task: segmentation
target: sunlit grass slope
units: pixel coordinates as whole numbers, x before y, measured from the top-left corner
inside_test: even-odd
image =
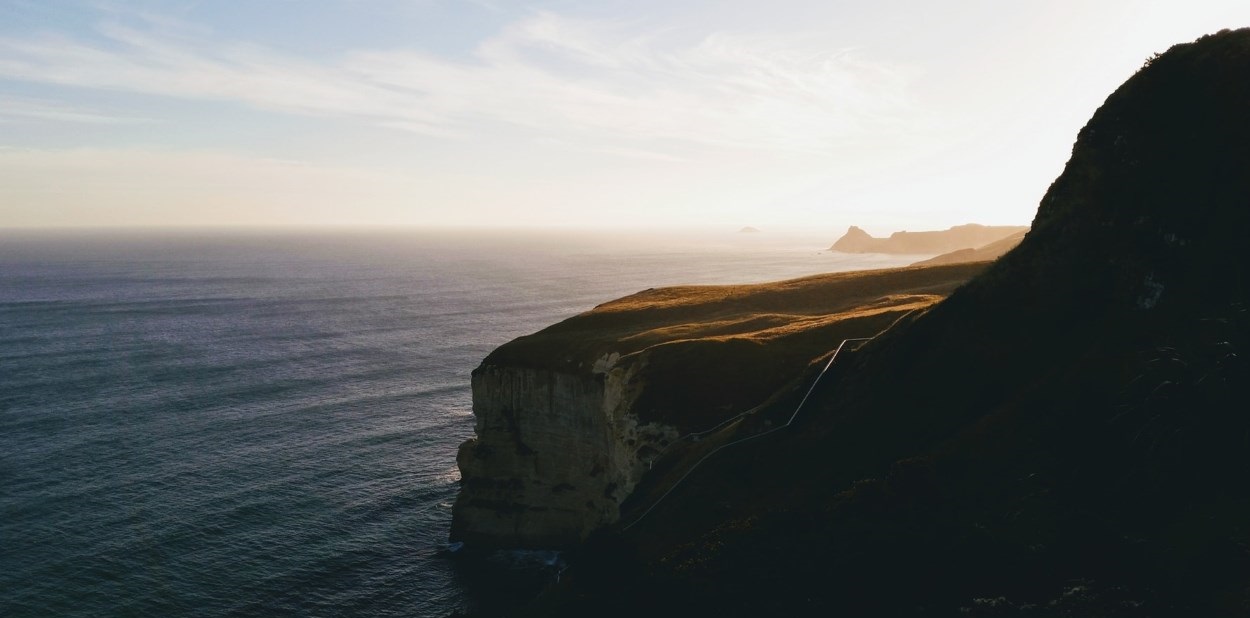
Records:
[[[903,268],[821,275],[773,283],[720,286],[686,286],[647,290],[601,305],[534,334],[516,339],[492,352],[483,365],[542,368],[573,373],[589,373],[609,363],[645,373],[645,385],[633,408],[643,421],[660,420],[684,430],[701,428],[757,405],[783,385],[798,378],[812,361],[825,355],[846,338],[873,336],[904,315],[929,308],[986,267],[984,263]]]

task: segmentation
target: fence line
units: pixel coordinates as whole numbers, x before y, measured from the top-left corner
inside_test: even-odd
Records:
[[[757,439],[789,427],[796,419],[818,384],[848,342],[869,340],[873,337],[844,339],[837,347],[824,367],[820,371],[786,423],[768,430],[718,446],[697,461],[635,520],[621,529],[628,530],[643,520],[679,486],[691,473],[712,456],[724,449]],[[685,435],[676,440],[659,453],[657,458],[675,444],[689,437],[699,437],[713,432],[732,422],[740,419],[755,410],[749,410],[724,421],[710,429]]]

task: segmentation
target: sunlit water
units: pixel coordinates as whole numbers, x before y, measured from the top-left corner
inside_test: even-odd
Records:
[[[821,252],[836,236],[788,237],[726,233],[697,237],[521,232],[26,233],[0,233],[0,616],[439,616],[489,600],[493,582],[467,574],[443,553],[456,486],[455,450],[472,432],[469,374],[491,348],[623,294],[659,285],[764,281],[828,271],[903,265],[916,257],[850,256]]]

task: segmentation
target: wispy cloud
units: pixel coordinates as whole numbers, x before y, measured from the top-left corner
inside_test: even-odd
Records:
[[[154,30],[106,23],[99,26],[100,42],[90,42],[52,35],[0,38],[0,78],[200,100],[230,101],[269,111],[315,116],[349,117],[373,124],[441,138],[484,138],[506,128],[533,139],[552,139],[594,150],[666,158],[712,149],[743,149],[811,153],[832,152],[848,141],[901,129],[912,116],[905,75],[894,67],[871,61],[852,50],[830,49],[791,37],[715,33],[691,40],[629,24],[573,20],[542,12],[515,23],[478,45],[471,58],[450,59],[412,50],[378,50],[347,53],[330,62],[314,61],[253,44],[215,41],[191,28]]]
[[[117,115],[105,111],[38,98],[13,96],[0,94],[0,123],[40,122],[100,124],[123,124],[144,123],[152,121],[139,117]]]
[[[413,221],[409,195],[431,193],[420,180],[373,170],[209,151],[122,149],[34,149],[0,148],[0,200],[8,225],[91,225],[194,224],[369,223]],[[361,208],[344,208],[347,203]]]

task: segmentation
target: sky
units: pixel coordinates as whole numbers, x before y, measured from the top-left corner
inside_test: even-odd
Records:
[[[1042,3],[993,0],[757,1],[608,0],[509,2],[496,0],[0,0],[0,227],[125,226],[733,227],[831,229],[857,224],[873,233],[940,228],[963,223],[1028,224],[1046,188],[1063,168],[1078,130],[1105,98],[1152,54],[1211,32],[1250,25],[1250,3],[1243,0],[1052,0]]]

